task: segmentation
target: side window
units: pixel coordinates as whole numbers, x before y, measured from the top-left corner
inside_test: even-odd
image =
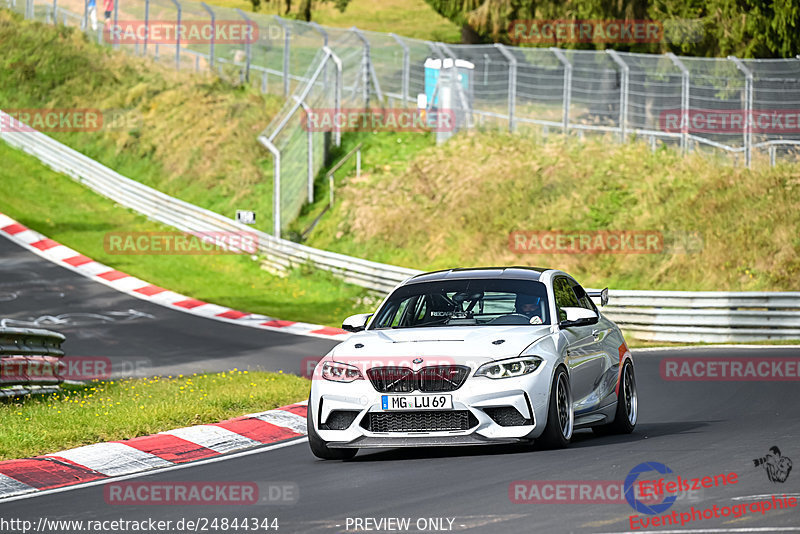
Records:
[[[578,300],[580,306],[587,309],[592,311],[597,312],[596,308],[594,304],[583,288],[578,284],[573,282],[571,285],[574,292]]]
[[[569,283],[566,278],[561,277],[554,280],[554,288],[555,300],[559,321],[566,320],[566,312],[561,311],[563,307],[580,307],[578,300]]]

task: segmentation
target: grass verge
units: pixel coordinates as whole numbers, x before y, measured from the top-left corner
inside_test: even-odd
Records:
[[[0,401],[0,461],[50,453],[87,444],[132,438],[186,426],[216,422],[250,413],[264,411],[303,400],[309,395],[310,383],[307,379],[285,374],[241,371],[235,369],[229,372],[93,382],[85,385],[66,385],[56,393]]]

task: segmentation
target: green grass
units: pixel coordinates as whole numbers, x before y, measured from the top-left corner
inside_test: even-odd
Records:
[[[310,383],[307,379],[285,374],[241,371],[235,369],[228,372],[94,382],[84,385],[63,385],[61,391],[50,394],[0,400],[0,460],[35,456],[93,443],[134,438],[184,426],[212,423],[250,413],[264,411],[303,400],[309,395]]]
[[[260,263],[245,255],[128,255],[112,254],[104,249],[104,237],[109,232],[146,232],[171,230],[166,227],[148,220],[100,196],[68,178],[45,167],[34,158],[0,143],[0,210],[25,225],[96,260],[157,285],[195,298],[249,312],[260,313],[284,319],[340,326],[343,318],[354,313],[367,312],[372,301],[365,290],[345,283],[323,272],[305,268],[291,272],[285,277],[274,276],[260,268]]]
[[[315,2],[312,17],[313,21],[326,26],[345,28],[355,26],[362,30],[396,34],[402,36],[426,40],[454,43],[460,43],[460,28],[434,11],[424,0],[352,0],[344,12],[339,12],[332,3]],[[252,11],[252,4],[247,0],[211,0],[208,4],[231,8],[239,8],[245,11]],[[262,2],[260,13],[285,15],[285,2]],[[290,17],[296,17],[300,2],[293,2]]]
[[[122,127],[112,128],[107,125],[98,131],[62,133],[50,132],[51,136],[122,174],[176,197],[232,217],[238,208],[257,211],[259,229],[270,231],[272,208],[272,162],[269,154],[255,139],[283,105],[283,98],[263,94],[248,86],[235,86],[212,75],[173,71],[169,66],[90,43],[81,32],[61,26],[56,28],[26,21],[5,10],[0,10],[0,40],[7,49],[0,59],[0,109],[95,109],[104,112],[110,110],[123,119]]]
[[[440,146],[416,146],[393,163],[385,148],[366,153],[362,180],[344,180],[338,189],[336,206],[322,219],[305,244],[382,262],[426,270],[487,265],[524,265],[561,267],[589,286],[619,289],[707,290],[795,290],[800,269],[800,184],[797,165],[783,164],[771,170],[767,161],[757,160],[752,171],[731,166],[714,157],[693,154],[684,158],[676,150],[664,148],[652,153],[646,144],[637,142],[621,145],[610,138],[591,138],[584,142],[552,136],[547,143],[534,135],[480,132],[459,135]],[[668,248],[661,254],[527,254],[509,249],[509,234],[513,231],[552,231],[652,230],[663,233]],[[683,249],[672,237],[697,234],[702,240]],[[374,136],[373,144],[389,146],[391,137]],[[399,147],[407,138],[395,136]]]

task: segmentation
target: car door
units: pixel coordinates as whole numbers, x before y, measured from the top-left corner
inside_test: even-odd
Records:
[[[603,352],[596,325],[564,327],[561,332],[565,339],[567,344],[566,362],[570,371],[572,395],[576,414],[590,410],[598,404],[600,400],[597,395],[597,390],[608,365],[606,356]],[[567,277],[561,276],[554,279],[554,290],[556,309],[560,321],[566,319],[566,314],[562,311],[562,307],[582,307],[596,311],[584,290],[575,282]]]

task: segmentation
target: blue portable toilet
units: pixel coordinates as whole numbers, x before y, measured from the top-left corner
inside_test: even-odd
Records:
[[[441,74],[442,69],[451,69],[453,66],[453,59],[449,58],[443,59],[427,58],[424,64],[425,74],[424,78],[425,84],[425,92],[429,107],[438,107],[439,103],[439,95],[437,94],[434,101],[434,92]],[[471,73],[474,69],[474,64],[468,61],[460,59],[456,59],[455,64],[460,84],[467,96],[470,107],[472,98],[471,85]]]

